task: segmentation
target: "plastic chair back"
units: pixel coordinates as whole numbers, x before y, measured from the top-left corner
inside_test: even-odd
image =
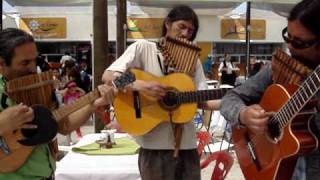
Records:
[[[223,180],[226,176],[230,170],[233,164],[233,160],[234,161],[231,155],[225,151],[219,151],[212,153],[207,159],[202,162],[201,163],[201,169],[206,168],[212,161],[216,161],[216,163],[212,173],[211,180]]]
[[[211,141],[211,136],[209,132],[204,131],[200,131],[196,133],[197,141],[198,139],[199,143],[197,147],[197,150],[200,157],[203,154],[205,146],[209,144]]]

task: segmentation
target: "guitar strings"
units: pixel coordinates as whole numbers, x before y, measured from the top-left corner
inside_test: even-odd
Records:
[[[296,111],[290,120],[286,120],[288,122],[282,122],[285,121],[283,118],[284,115],[286,119],[288,119],[285,114],[280,113],[285,111],[283,110],[289,107],[286,105],[291,103],[292,106],[293,101],[298,100],[294,98],[298,97],[298,95],[295,95],[300,91],[296,91],[292,96],[291,95],[292,101],[287,101],[285,105],[281,108],[279,112],[277,112],[275,116],[271,117],[269,121],[272,123],[278,121],[280,125],[280,129],[283,133],[284,128],[288,126],[291,121],[298,115],[301,110],[310,100],[316,93],[320,89],[314,81],[314,79],[318,79],[318,84],[320,84],[320,78],[317,74],[319,73],[320,69],[319,67],[315,69],[314,73],[311,74],[309,78],[307,78],[305,82],[301,85],[303,89],[304,88],[308,88],[310,91],[311,95],[306,99],[307,100],[303,99],[305,101],[299,110]],[[250,140],[253,146],[257,148],[258,144],[262,142],[262,140],[266,140],[271,143],[273,144],[267,136],[268,136],[268,129],[265,129],[264,133],[258,134],[249,133]],[[308,84],[313,84],[315,89],[313,93],[312,91],[313,91]],[[265,139],[261,138],[261,136],[265,136]],[[278,118],[282,116],[281,120]]]

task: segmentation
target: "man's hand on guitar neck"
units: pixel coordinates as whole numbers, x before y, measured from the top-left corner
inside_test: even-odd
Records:
[[[110,86],[105,84],[97,86],[100,93],[100,95],[102,96],[95,100],[94,105],[96,107],[104,106],[110,104],[112,104],[114,98],[117,92],[117,89],[112,86]]]
[[[0,113],[0,135],[2,135],[7,132],[22,128],[28,128],[30,129],[38,127],[36,125],[28,124],[25,123],[31,122],[34,118],[34,114],[32,108],[29,107],[21,103],[15,106],[9,107],[4,110],[1,112]]]
[[[259,105],[257,104],[249,106],[248,106],[242,109],[241,109],[239,117],[240,123],[242,123],[243,124],[253,132],[257,134],[261,134],[264,133],[267,128],[267,124],[269,117],[268,113]]]

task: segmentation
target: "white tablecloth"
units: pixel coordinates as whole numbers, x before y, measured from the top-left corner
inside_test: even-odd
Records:
[[[57,163],[57,168],[55,174],[56,180],[141,180],[139,173],[138,166],[138,155],[119,155],[115,156],[109,155],[93,155],[91,156],[73,152],[69,151],[65,157],[61,161]],[[75,146],[80,146],[92,143],[100,138],[102,134],[90,134],[83,137]],[[126,136],[126,134],[115,134],[115,138]]]

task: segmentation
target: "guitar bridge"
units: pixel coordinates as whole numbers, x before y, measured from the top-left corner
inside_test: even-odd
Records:
[[[261,166],[260,162],[259,162],[257,157],[256,154],[254,147],[250,139],[248,134],[246,134],[247,146],[249,152],[253,162],[254,162],[255,165],[258,171],[260,171],[262,169]]]
[[[135,112],[136,118],[141,118],[141,109],[140,96],[138,91],[133,91],[133,99]]]
[[[8,143],[6,143],[4,138],[0,136],[0,148],[4,153],[5,155],[9,155],[11,153],[9,148],[7,144]]]

